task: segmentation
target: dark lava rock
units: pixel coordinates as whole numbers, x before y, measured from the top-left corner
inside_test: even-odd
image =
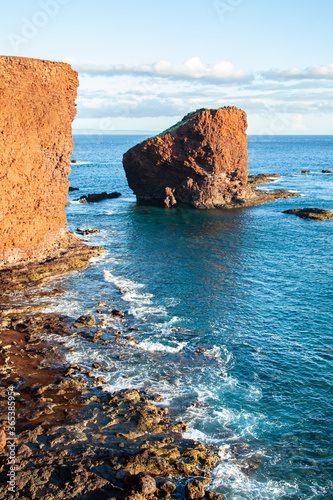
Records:
[[[79,233],[81,235],[88,235],[98,233],[102,232],[100,231],[102,230],[94,229],[86,229],[84,230],[80,228],[77,228],[77,233]]]
[[[101,201],[107,199],[112,199],[117,198],[121,196],[121,193],[117,192],[113,192],[108,194],[107,192],[102,192],[104,193],[100,193],[96,194],[97,193],[88,194],[87,196],[83,196],[79,198],[80,203],[93,203]]]
[[[78,191],[79,191],[79,188],[71,187],[70,185],[69,190],[69,192]]]
[[[83,326],[94,326],[96,323],[94,316],[90,315],[81,315],[76,321],[75,325],[78,323],[80,327]]]
[[[333,171],[329,170],[322,170],[322,173],[326,173],[333,174]]]
[[[157,488],[155,479],[151,476],[143,473],[138,474],[129,476],[124,479],[124,486],[125,490],[131,493],[140,493],[144,495],[149,495],[155,493]]]
[[[72,164],[79,164],[81,163],[77,160],[73,159],[71,161]]]
[[[204,498],[205,494],[204,486],[203,482],[198,480],[195,480],[188,483],[187,484],[185,488],[185,496],[187,500],[193,500],[200,499]]]
[[[292,209],[284,211],[283,213],[289,214],[293,214],[304,219],[318,220],[322,221],[328,219],[333,218],[333,212],[330,211],[317,208],[305,208],[301,209]]]
[[[255,175],[249,175],[248,179],[248,183],[255,187],[256,185],[268,183],[272,182],[276,179],[281,177],[281,175],[277,174],[259,174]]]
[[[160,485],[160,490],[161,494],[167,497],[169,497],[176,489],[176,485],[173,483],[169,481],[167,481]]]
[[[224,498],[220,495],[217,493],[210,491],[206,491],[205,494],[205,498],[208,500],[224,500]]]
[[[117,317],[122,318],[125,316],[125,313],[116,309],[113,309],[111,313],[113,317]]]
[[[302,170],[301,172],[302,174],[306,174],[312,172],[309,170]]]

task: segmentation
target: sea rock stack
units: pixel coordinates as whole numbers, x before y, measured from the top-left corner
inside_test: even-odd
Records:
[[[248,163],[246,130],[247,126],[246,112],[234,107],[225,107],[217,109],[200,109],[185,116],[179,123],[162,133],[135,146],[124,155],[123,163],[129,185],[136,195],[138,203],[165,207],[188,206],[199,208],[230,208],[253,205],[256,197],[248,183]]]
[[[75,246],[76,242],[83,246],[79,239],[67,232],[67,223],[64,209],[69,187],[70,160],[73,148],[72,131],[71,126],[76,112],[75,105],[78,83],[77,73],[67,64],[17,57],[0,57],[0,212],[1,216],[0,233],[0,268],[24,262],[40,261],[64,254],[67,248]]]

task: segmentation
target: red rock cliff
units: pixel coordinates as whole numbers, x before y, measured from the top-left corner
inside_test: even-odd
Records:
[[[159,205],[167,207],[176,206],[192,206],[196,208],[228,208],[253,204],[255,196],[248,182],[248,163],[246,130],[247,126],[246,113],[234,106],[217,109],[202,109],[185,116],[182,121],[163,133],[136,146],[128,151],[124,156],[123,162],[129,185],[136,195],[138,203]]]
[[[78,83],[77,73],[67,64],[23,58],[9,57],[0,57],[0,245],[0,267],[17,263],[41,260],[54,256],[68,238],[66,217],[64,211],[69,185],[70,159],[73,147],[71,124],[76,113],[75,105]]]

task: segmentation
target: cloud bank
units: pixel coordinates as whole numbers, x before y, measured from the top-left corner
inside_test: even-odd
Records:
[[[153,64],[129,65],[131,64],[114,65],[100,64],[92,62],[82,61],[76,60],[72,58],[68,58],[64,61],[72,65],[77,71],[84,74],[109,76],[122,75],[155,76],[184,80],[200,80],[210,82],[232,82],[247,81],[251,79],[251,75],[248,75],[242,71],[236,70],[231,62],[223,61],[208,65],[201,62],[200,58],[194,57],[183,63],[173,64],[167,61],[163,60]]]
[[[198,58],[193,58],[184,63],[174,64],[164,60],[153,64],[132,64],[110,65],[76,60],[69,58],[65,61],[69,63],[79,72],[80,82],[78,101],[78,112],[76,124],[83,123],[87,124],[91,120],[92,128],[102,128],[106,118],[114,130],[121,125],[133,129],[130,122],[137,124],[141,121],[144,129],[154,130],[149,124],[156,124],[161,117],[161,130],[165,127],[165,118],[169,117],[171,124],[189,112],[202,107],[219,107],[229,105],[234,105],[243,109],[259,124],[275,117],[275,122],[282,123],[282,128],[270,125],[267,129],[274,133],[311,132],[315,122],[328,133],[333,133],[333,64],[304,68],[279,68],[249,73],[236,69],[232,63],[224,61],[206,65]]]

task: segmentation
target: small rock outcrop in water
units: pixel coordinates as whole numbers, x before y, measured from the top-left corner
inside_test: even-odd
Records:
[[[326,170],[322,170],[322,174],[323,173],[333,174],[333,171],[325,169]]]
[[[256,175],[249,175],[248,179],[249,185],[250,183],[252,187],[255,187],[260,184],[270,183],[279,178],[281,178],[281,174],[258,174]]]
[[[304,219],[320,220],[321,221],[328,219],[333,218],[333,212],[327,210],[316,208],[305,208],[301,209],[292,209],[284,211],[283,213],[289,214],[293,214]]]
[[[183,120],[164,132],[135,146],[124,155],[123,163],[129,185],[136,195],[138,203],[166,207],[188,206],[196,208],[234,208],[258,205],[279,197],[278,192],[274,198],[271,191],[268,196],[262,191],[254,191],[248,180],[247,130],[246,113],[234,106],[216,109],[201,109],[187,115]]]
[[[93,203],[101,201],[107,199],[113,199],[117,198],[121,196],[121,193],[115,192],[110,193],[102,192],[104,193],[92,194],[88,194],[87,196],[83,196],[79,198],[80,203]]]

